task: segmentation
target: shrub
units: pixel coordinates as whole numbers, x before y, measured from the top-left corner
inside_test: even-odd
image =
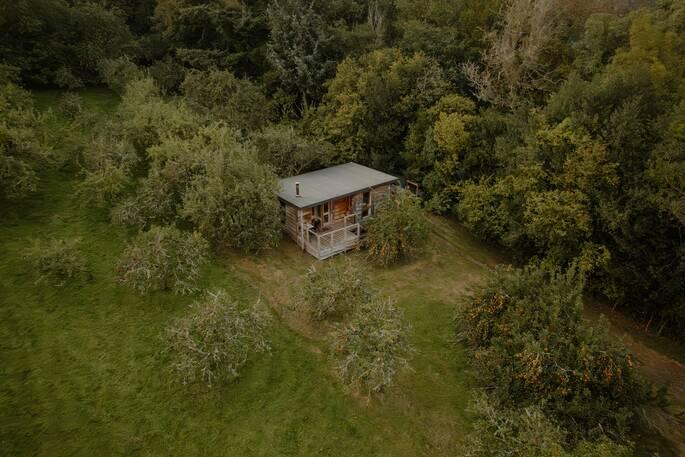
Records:
[[[573,447],[567,445],[565,431],[550,420],[538,406],[530,406],[518,409],[500,409],[485,395],[478,395],[469,408],[474,416],[472,431],[467,435],[461,447],[461,455],[465,457],[627,457],[633,454],[630,447],[613,442],[604,436],[592,441],[581,441]]]
[[[269,315],[256,304],[247,308],[241,306],[222,291],[208,293],[203,300],[193,304],[189,313],[185,316],[176,320],[166,331],[166,340],[173,359],[171,367],[173,373],[185,384],[200,380],[211,387],[217,381],[235,379],[252,354],[268,351],[270,347],[266,334],[269,324]]]
[[[106,133],[95,136],[83,152],[81,162],[83,169],[84,180],[78,185],[77,193],[85,204],[99,206],[113,203],[123,194],[131,182],[132,169],[137,165],[140,159],[132,145],[126,141]]]
[[[72,72],[68,67],[62,67],[55,71],[54,78],[54,82],[58,87],[67,89],[71,90],[81,88],[84,86],[82,80],[75,76]]]
[[[332,261],[327,262],[320,267],[313,266],[308,270],[298,295],[297,306],[312,320],[320,321],[332,318],[339,318],[348,314],[357,306],[366,302],[371,298],[372,292],[364,271],[347,259],[342,265]]]
[[[247,80],[238,78],[228,71],[217,70],[201,71],[193,70],[187,74],[181,86],[186,101],[191,108],[203,114],[208,114],[214,118],[223,120],[233,127],[246,130],[258,129],[268,122],[271,112],[269,101],[262,92],[259,86]]]
[[[80,239],[76,238],[69,239],[56,239],[41,241],[35,240],[32,246],[26,250],[25,257],[29,262],[33,270],[37,272],[39,276],[36,283],[45,280],[59,287],[64,285],[68,280],[72,279],[86,271],[86,264],[83,256],[80,250]]]
[[[650,398],[637,373],[631,357],[624,349],[610,342],[605,324],[592,328],[583,323],[581,314],[583,285],[573,270],[564,273],[539,266],[530,266],[519,270],[499,269],[469,297],[465,299],[457,314],[458,335],[473,351],[472,365],[482,383],[504,407],[537,404],[552,419],[567,430],[571,439],[580,439],[597,432],[621,436],[631,424],[632,413]]]
[[[261,161],[272,166],[279,176],[292,176],[327,166],[333,161],[334,150],[331,144],[321,140],[304,135],[291,126],[278,124],[268,126],[254,133],[251,138]]]
[[[377,206],[375,215],[368,223],[365,245],[369,250],[368,255],[371,260],[383,266],[387,266],[391,264],[410,257],[419,251],[425,244],[428,232],[428,226],[425,214],[421,207],[420,199],[409,192],[402,190],[389,197]]]
[[[120,95],[125,92],[128,84],[132,82],[144,78],[144,73],[138,67],[129,57],[123,56],[122,57],[110,59],[104,59],[98,62],[98,71],[103,82],[111,89]]]
[[[30,93],[24,90],[12,82],[12,72],[0,64],[0,200],[20,198],[37,189],[39,166],[49,164],[54,157],[47,144],[47,129],[43,117],[35,111]]]
[[[58,108],[59,112],[65,117],[72,120],[76,118],[83,110],[81,97],[77,94],[72,92],[65,92],[60,98]]]
[[[149,69],[149,72],[163,92],[167,94],[175,92],[179,89],[180,85],[184,79],[185,75],[185,68],[175,60],[169,57],[165,59],[156,61]]]
[[[208,243],[197,233],[187,233],[170,226],[165,227],[153,226],[149,231],[141,233],[128,245],[117,266],[119,282],[133,288],[142,294],[152,290],[170,290],[179,294],[187,294],[195,291],[195,285],[200,274],[200,269],[207,259]]]
[[[401,312],[390,299],[374,298],[366,303],[360,304],[354,312],[349,322],[343,325],[339,325],[333,335],[333,348],[337,361],[335,367],[337,372],[344,383],[353,388],[358,388],[371,393],[381,392],[392,383],[400,370],[408,366],[407,355],[414,350],[407,339],[410,329]]]

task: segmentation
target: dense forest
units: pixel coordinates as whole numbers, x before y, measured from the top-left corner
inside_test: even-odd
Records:
[[[678,340],[685,335],[685,1],[677,0],[19,0],[0,4],[0,202],[21,201],[37,189],[43,169],[65,166],[79,174],[78,196],[84,205],[105,209],[114,224],[147,229],[117,267],[131,272],[144,247],[166,243],[201,257],[225,248],[257,253],[278,245],[281,230],[277,178],[353,161],[417,182],[425,210],[458,219],[471,233],[504,249],[528,272],[528,278],[504,273],[481,289],[473,307],[535,301],[533,289],[559,306],[529,316],[524,306],[511,318],[537,322],[551,345],[580,348],[618,361],[609,377],[621,379],[613,387],[594,393],[562,383],[554,389],[573,391],[575,405],[595,401],[591,414],[568,413],[569,403],[553,404],[558,391],[543,393],[527,386],[501,393],[499,406],[513,406],[520,398],[550,395],[543,412],[559,420],[565,431],[554,440],[573,444],[573,455],[629,455],[603,438],[625,437],[623,411],[653,394],[629,375],[633,363],[617,349],[605,350],[594,333],[582,330],[576,305],[590,294],[629,315],[649,331]],[[59,111],[71,121],[58,135],[71,146],[67,154],[52,147],[51,114],[35,109],[31,90],[63,89]],[[102,124],[83,108],[78,91],[87,87],[108,87],[121,98],[113,115]],[[493,351],[484,369],[495,380],[509,361],[475,323],[458,331],[473,346]],[[538,410],[510,410],[509,424],[527,421],[534,433],[552,428]],[[396,315],[393,307],[377,298],[360,319],[373,320],[376,313]],[[200,268],[180,254],[176,260],[187,277],[196,277]],[[122,279],[145,291],[155,285],[137,282],[134,274],[122,273]],[[569,325],[555,336],[546,334],[563,317]],[[518,292],[504,298],[497,290],[503,283]],[[166,288],[191,291],[191,286],[179,280]],[[196,230],[187,237],[169,225]],[[601,385],[599,364],[589,369]],[[480,314],[481,326],[499,326]],[[480,413],[491,407],[485,398]]]

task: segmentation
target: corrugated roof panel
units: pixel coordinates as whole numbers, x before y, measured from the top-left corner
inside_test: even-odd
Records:
[[[397,181],[396,177],[353,162],[339,165],[296,176],[285,178],[280,181],[279,198],[299,208],[304,208],[317,205],[329,200],[343,197],[373,187]],[[295,195],[295,182],[300,182],[300,198]]]

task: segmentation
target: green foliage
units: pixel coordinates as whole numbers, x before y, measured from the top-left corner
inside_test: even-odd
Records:
[[[121,95],[125,92],[128,85],[130,83],[144,78],[144,74],[132,60],[127,55],[112,59],[104,59],[98,62],[98,69],[101,80],[111,89]]]
[[[46,281],[55,286],[60,287],[64,285],[70,280],[74,279],[86,272],[86,263],[80,248],[81,240],[77,238],[66,239],[34,240],[31,247],[25,251],[24,256],[31,268],[38,276],[36,283]]]
[[[316,98],[320,95],[322,83],[328,76],[333,67],[333,61],[327,56],[329,43],[331,39],[326,30],[321,16],[314,10],[314,2],[303,0],[272,0],[267,11],[270,30],[267,55],[270,63],[277,71],[285,89],[291,93],[298,94],[305,109],[311,100]]]
[[[488,387],[498,405],[508,408],[537,405],[554,421],[563,427],[573,440],[602,433],[623,437],[634,420],[634,413],[650,399],[648,392],[638,376],[632,357],[623,349],[610,341],[605,323],[591,328],[581,320],[582,283],[571,269],[565,273],[537,266],[530,266],[519,270],[498,269],[485,283],[477,287],[458,309],[456,320],[460,339],[467,343],[473,354],[472,365],[482,385]]]
[[[78,77],[74,76],[70,69],[67,67],[62,67],[55,72],[54,82],[58,87],[67,89],[71,90],[76,89],[83,87],[83,83]]]
[[[186,71],[184,67],[174,59],[168,57],[165,59],[157,61],[149,67],[148,71],[150,75],[155,81],[160,88],[162,92],[167,94],[176,92],[180,87],[186,76]]]
[[[136,80],[128,85],[116,114],[120,134],[135,147],[138,152],[143,156],[149,147],[159,144],[164,137],[171,136],[186,138],[192,136],[201,124],[201,119],[182,102],[175,99],[167,100],[162,98],[159,88],[152,78],[145,78],[140,80]]]
[[[405,57],[398,49],[384,49],[365,54],[357,58],[348,57],[339,64],[335,76],[328,86],[328,90],[312,122],[312,129],[337,147],[339,161],[355,160],[377,168],[391,170],[399,167],[401,159],[398,155],[407,132],[407,127],[415,118],[417,111],[430,107],[448,92],[449,87],[437,62],[420,53]]]
[[[403,190],[395,193],[375,206],[375,213],[367,225],[367,236],[363,244],[368,248],[368,257],[374,262],[383,266],[388,266],[392,264],[411,257],[419,252],[426,242],[428,233],[427,215],[422,209],[420,200],[409,192]]]
[[[46,132],[44,128],[44,119],[33,108],[33,104],[30,94],[19,87],[9,80],[9,74],[4,75],[0,66],[0,199],[14,199],[22,197],[36,190],[38,179],[37,171],[41,166],[50,162],[51,156],[50,150],[47,145]]]
[[[336,361],[336,371],[344,383],[354,389],[359,389],[369,394],[382,392],[393,383],[401,370],[408,367],[408,356],[414,350],[409,341],[410,327],[406,322],[400,309],[389,299],[375,297],[369,301],[358,305],[347,323],[338,326],[332,337],[332,345]]]
[[[307,272],[301,285],[298,290],[296,307],[304,312],[310,320],[319,321],[333,319],[339,319],[348,315],[359,306],[367,302],[371,299],[373,292],[367,278],[367,273],[361,266],[347,260],[341,264],[334,262],[327,262],[319,267],[312,265]]]
[[[71,92],[67,92],[62,95],[59,102],[58,109],[61,115],[62,115],[68,119],[73,120],[83,112],[82,100],[78,94]]]
[[[245,2],[214,0],[199,2],[187,0],[158,0],[155,6],[153,19],[165,45],[175,50],[176,57],[187,66],[197,69],[206,70],[213,68],[234,70],[238,74],[257,74],[265,70],[264,46],[268,37],[266,13],[266,1]]]
[[[171,372],[185,384],[201,381],[212,387],[219,383],[237,378],[242,368],[254,354],[269,351],[270,345],[267,334],[270,323],[270,316],[261,307],[258,302],[248,308],[231,299],[225,291],[219,290],[213,292],[208,292],[202,300],[194,303],[186,315],[178,319],[167,329],[165,334],[168,350],[172,358]]]
[[[461,447],[464,457],[575,457],[629,457],[632,453],[632,447],[616,443],[604,437],[594,441],[581,441],[572,448],[566,444],[566,434],[563,429],[553,423],[538,406],[531,406],[518,409],[500,409],[485,395],[480,395],[471,403],[471,411],[475,418],[473,429],[467,436]]]
[[[195,70],[187,73],[180,88],[189,107],[216,120],[223,120],[235,128],[246,130],[257,130],[268,122],[270,115],[270,108],[269,103],[259,87],[250,81],[236,78],[231,72],[218,70],[200,71]]]
[[[272,166],[278,176],[284,177],[297,175],[302,173],[319,169],[331,165],[335,153],[332,145],[315,137],[307,136],[292,126],[279,124],[268,126],[252,135],[251,140],[261,161]]]
[[[136,153],[132,145],[125,140],[116,137],[110,132],[111,126],[105,126],[104,132],[96,135],[85,148],[80,162],[83,168],[84,179],[78,186],[77,192],[79,196],[86,205],[103,206],[114,203],[120,199],[131,185],[133,170],[141,160]]]
[[[27,0],[19,2],[8,2],[4,5],[0,21],[0,61],[9,63],[21,69],[21,77],[24,81],[36,84],[49,84],[54,83],[61,87],[72,89],[79,87],[84,83],[97,83],[97,64],[101,59],[117,57],[133,47],[133,37],[123,19],[113,11],[95,2],[67,2],[59,0]]]
[[[148,149],[148,155],[151,161],[147,177],[140,183],[135,196],[121,203],[114,211],[114,219],[119,222],[145,226],[155,223],[168,223],[182,219],[190,221],[204,236],[218,246],[231,247],[253,252],[274,247],[280,238],[281,228],[277,195],[278,180],[270,168],[254,160],[256,153],[250,146],[239,142],[236,133],[225,126],[214,124],[199,130],[194,136],[187,139],[170,135],[159,144]]]
[[[208,244],[198,233],[188,233],[171,226],[164,227],[154,226],[147,231],[139,233],[127,247],[116,267],[120,283],[130,287],[142,294],[152,291],[161,290],[169,290],[178,294],[188,294],[196,291],[196,284],[203,266],[207,262]]]

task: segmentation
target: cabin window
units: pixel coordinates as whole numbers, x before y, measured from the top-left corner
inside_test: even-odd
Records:
[[[363,203],[362,208],[363,206],[362,213],[362,217],[366,217],[369,216],[370,210],[370,193],[371,192],[367,191],[363,193],[362,200]]]
[[[329,202],[325,202],[322,206],[322,216],[321,218],[324,224],[328,224],[330,217],[330,206]]]

